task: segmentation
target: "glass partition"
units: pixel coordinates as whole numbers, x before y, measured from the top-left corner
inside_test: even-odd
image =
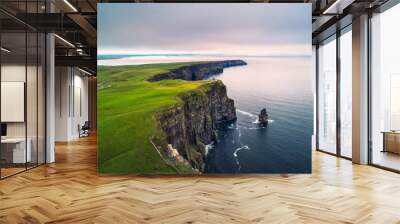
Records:
[[[336,153],[336,83],[336,36],[333,36],[323,43],[319,45],[318,52],[318,149],[324,151],[332,153]]]
[[[352,158],[352,38],[351,25],[342,31],[340,38],[340,102],[340,141],[341,145],[340,150],[341,155],[348,158]]]
[[[373,16],[371,20],[372,50],[371,97],[371,119],[371,138],[372,142],[371,155],[371,162],[376,165],[396,170],[400,170],[400,80],[400,65],[398,56],[400,51],[400,34],[397,29],[400,18],[400,5],[397,5],[384,12]]]
[[[1,138],[0,151],[0,178],[4,178],[37,166],[37,165],[45,163],[45,56],[45,35],[26,24],[0,12],[0,45],[1,49],[0,66],[0,88],[1,92],[0,103]],[[26,2],[18,2],[18,8],[20,13],[26,12],[35,13],[41,11],[40,1],[34,1],[25,6]],[[11,4],[7,7],[12,7],[15,5]],[[0,6],[4,6],[2,1]]]
[[[1,33],[1,44],[2,48],[1,65],[1,104],[0,108],[1,112],[1,124],[2,128],[1,147],[1,155],[2,167],[1,174],[3,178],[25,170],[26,168],[26,162],[30,162],[31,152],[27,143],[26,135],[27,131],[26,118],[26,83],[27,73],[26,60],[27,56],[26,47],[26,32],[21,32]]]

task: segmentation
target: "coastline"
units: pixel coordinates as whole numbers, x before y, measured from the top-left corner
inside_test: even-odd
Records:
[[[171,161],[181,173],[197,173],[202,169],[203,165],[205,146],[214,139],[215,125],[224,119],[226,113],[230,114],[228,121],[236,119],[234,104],[226,95],[226,89],[222,82],[213,80],[185,81],[180,78],[175,80],[170,77],[152,82],[146,81],[160,74],[178,74],[177,70],[187,74],[196,74],[203,78],[222,72],[224,67],[235,66],[227,61],[223,63],[209,62],[174,63],[131,66],[114,66],[110,67],[100,66],[99,70],[99,126],[114,123],[110,121],[102,122],[110,111],[109,105],[102,105],[103,99],[109,103],[108,93],[115,99],[119,98],[120,106],[112,109],[127,111],[126,105],[132,106],[132,111],[124,112],[123,117],[128,113],[133,113],[136,118],[129,117],[137,122],[131,123],[133,129],[139,130],[145,126],[148,134],[135,137],[132,143],[132,136],[125,147],[117,153],[109,152],[117,146],[110,144],[104,139],[99,138],[99,171],[103,173],[145,173],[150,174],[177,173],[165,167],[159,170],[159,164],[164,162],[154,158],[155,154],[151,156],[152,160],[156,159],[158,162],[153,161],[152,167],[148,170],[144,169],[140,171],[140,163],[136,164],[129,163],[129,155],[133,153],[140,157],[136,149],[150,150],[149,144],[142,141],[144,139],[149,139],[150,135],[156,136],[154,141],[158,147],[164,149],[164,156],[168,156]],[[192,117],[192,115],[200,115],[192,120],[182,120],[183,124],[192,123],[191,129],[195,131],[198,140],[194,142],[189,138],[185,139],[186,134],[173,136],[167,134],[172,133],[182,133],[187,132],[181,127],[168,124],[179,124],[176,120]],[[137,112],[138,106],[145,106],[144,110],[148,110],[148,106],[140,105],[156,101],[163,102],[159,97],[160,93],[167,91],[169,95],[164,99],[171,103],[160,105],[145,113]],[[180,162],[169,156],[166,147],[173,142],[173,146],[179,145],[178,152],[186,161]],[[149,117],[158,117],[150,114],[164,114],[163,110],[173,112],[169,114],[171,122],[160,122],[148,121]],[[121,100],[121,95],[135,97],[143,94],[148,96],[143,103],[143,98],[139,101]],[[121,137],[109,132],[112,128],[101,130],[106,133],[99,133],[100,136],[114,135],[114,137],[126,142],[127,139],[122,140]],[[113,167],[114,163],[123,164],[132,164],[124,168]],[[114,95],[120,87],[124,87],[124,91],[118,96]],[[133,88],[126,93],[127,84]],[[158,125],[163,127],[164,132],[159,132]],[[220,111],[215,108],[228,108]],[[140,91],[140,84],[145,89]],[[199,114],[199,107],[204,109]],[[208,118],[208,123],[203,119]],[[107,106],[105,112],[103,106]],[[187,133],[193,133],[189,129]],[[116,123],[122,122],[117,119]],[[184,110],[178,108],[189,108]],[[129,71],[130,75],[125,75]],[[172,127],[172,131],[167,130]],[[160,119],[164,121],[169,119]],[[137,145],[139,141],[143,142]]]

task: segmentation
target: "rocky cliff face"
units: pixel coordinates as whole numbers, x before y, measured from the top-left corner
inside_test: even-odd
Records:
[[[157,81],[169,79],[173,79],[192,80],[192,81],[205,79],[213,75],[218,74],[223,72],[223,69],[229,67],[246,65],[247,63],[242,60],[223,60],[225,61],[207,62],[192,65],[184,66],[169,72],[153,76],[147,81]]]
[[[210,144],[216,137],[216,130],[218,126],[223,123],[232,122],[236,120],[236,115],[234,101],[227,97],[225,85],[220,81],[214,81],[200,90],[193,91],[184,93],[179,96],[182,101],[181,105],[167,110],[160,113],[158,118],[160,125],[166,136],[167,142],[177,149],[180,155],[186,159],[190,163],[192,167],[201,170],[203,167],[203,162],[205,154],[205,145]]]
[[[179,95],[181,102],[178,106],[169,109],[158,114],[158,119],[160,126],[166,137],[166,141],[174,147],[179,153],[184,158],[190,163],[192,167],[201,171],[204,167],[205,145],[209,144],[216,139],[216,132],[218,125],[232,122],[236,120],[236,112],[233,100],[227,97],[227,93],[225,85],[220,81],[214,81],[205,84],[200,88],[196,90],[183,93]],[[158,76],[157,80],[166,79],[166,77],[175,79],[178,77],[185,77],[189,80],[197,80],[201,77],[206,77],[212,74],[221,73],[224,65],[226,67],[246,64],[242,61],[224,61],[222,62],[213,62],[208,65],[210,70],[207,70],[207,64],[202,64],[194,65],[194,68],[188,67]],[[182,74],[176,71],[182,71]]]

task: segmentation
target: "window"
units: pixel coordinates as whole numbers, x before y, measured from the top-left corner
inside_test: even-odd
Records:
[[[340,150],[340,154],[345,157],[352,158],[352,38],[351,25],[342,31],[340,38],[340,123],[340,144],[341,142]]]
[[[371,124],[370,128],[372,144],[370,157],[373,164],[396,170],[400,170],[400,103],[400,64],[398,59],[398,55],[400,51],[400,34],[397,29],[400,18],[400,5],[397,5],[379,14],[375,14],[371,19],[371,36],[372,44],[371,55],[372,61],[371,84],[371,107],[370,116]]]
[[[318,149],[332,153],[336,153],[336,83],[336,36],[333,36],[324,43],[319,46],[318,51],[318,114]]]
[[[319,45],[318,52],[318,141],[318,149],[327,152],[348,158],[352,158],[352,26],[350,25],[340,31],[340,36],[333,35]],[[341,123],[338,125],[338,120]]]
[[[398,74],[390,74],[390,130],[392,130],[396,131],[400,130],[400,99],[399,101],[400,93],[400,73]]]

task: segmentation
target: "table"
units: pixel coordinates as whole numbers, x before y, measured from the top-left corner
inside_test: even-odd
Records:
[[[31,148],[32,142],[30,138],[27,139],[23,138],[4,138],[6,139],[1,139],[2,150],[1,155],[2,153],[2,158],[6,160],[6,163],[11,163],[18,164],[22,163],[31,162]],[[25,148],[26,142],[28,143],[25,152]]]
[[[383,148],[382,152],[389,152],[393,153],[400,154],[400,131],[383,131]]]

